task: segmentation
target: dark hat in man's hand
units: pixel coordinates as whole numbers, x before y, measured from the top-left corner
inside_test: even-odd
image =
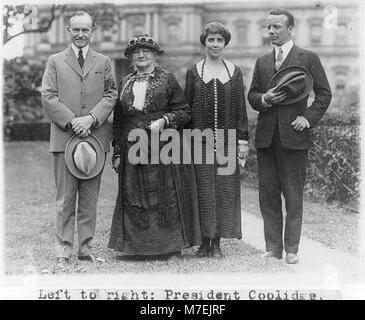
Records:
[[[292,104],[303,99],[308,96],[313,86],[313,79],[309,71],[305,68],[297,65],[292,65],[294,66],[289,66],[282,69],[273,76],[269,84],[269,88],[274,88],[275,86],[274,92],[282,91],[286,93],[287,97],[284,101],[279,104],[284,105]]]
[[[72,136],[68,142],[65,149],[65,159],[66,165],[69,171],[76,177],[80,179],[89,179],[94,177],[101,172],[104,166],[105,160],[105,152],[102,144],[98,138],[91,134],[86,137],[82,138],[76,135]]]

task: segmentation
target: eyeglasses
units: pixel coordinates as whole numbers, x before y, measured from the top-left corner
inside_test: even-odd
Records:
[[[133,38],[129,40],[128,44],[131,45],[133,45],[138,42],[143,42],[152,43],[152,44],[154,43],[154,39],[151,37],[147,36],[143,36],[141,37],[133,37]]]

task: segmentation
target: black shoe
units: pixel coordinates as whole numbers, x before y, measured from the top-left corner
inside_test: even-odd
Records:
[[[203,236],[202,239],[202,246],[201,244],[199,248],[195,253],[196,257],[200,258],[209,256],[210,247],[211,239],[207,237]]]
[[[91,254],[92,255],[82,256],[78,256],[78,259],[82,261],[95,262],[105,262],[105,259],[100,258],[95,256]]]
[[[222,250],[220,246],[220,237],[216,237],[211,240],[211,245],[210,249],[209,256],[213,258],[223,258],[223,255]]]
[[[182,255],[181,252],[182,251],[177,251],[175,252],[174,252],[167,254],[167,261],[171,262],[180,260]]]
[[[213,258],[217,258],[219,259],[224,257],[222,250],[220,246],[212,246],[210,250],[209,256]]]
[[[299,262],[299,258],[297,254],[293,253],[287,253],[286,256],[286,263],[289,264],[298,264]]]
[[[203,245],[199,247],[199,249],[195,252],[195,256],[199,258],[206,257],[209,255],[209,247],[207,247]]]
[[[267,252],[260,256],[263,258],[271,258],[282,259],[282,253],[280,252],[271,251],[267,251]]]

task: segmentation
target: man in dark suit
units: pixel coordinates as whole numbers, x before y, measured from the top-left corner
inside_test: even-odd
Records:
[[[248,99],[252,107],[259,112],[257,122],[255,141],[257,150],[259,183],[259,197],[260,207],[264,222],[264,231],[267,251],[264,256],[281,259],[283,248],[286,252],[286,262],[290,264],[299,263],[298,252],[301,231],[303,208],[303,191],[305,180],[308,149],[313,145],[309,130],[318,122],[327,109],[331,100],[331,90],[324,70],[318,55],[314,52],[297,47],[293,42],[291,35],[294,27],[294,18],[290,11],[283,9],[276,9],[269,12],[267,23],[269,38],[274,47],[273,51],[258,58],[255,65],[251,86],[248,95]],[[303,67],[309,71],[313,79],[313,89],[315,96],[313,103],[308,107],[307,105],[308,95],[299,101],[291,104],[283,104],[287,97],[284,91],[274,92],[273,88],[269,89],[269,83],[274,74],[285,67],[294,65]],[[286,212],[284,236],[283,244],[283,219],[281,193],[284,195]]]

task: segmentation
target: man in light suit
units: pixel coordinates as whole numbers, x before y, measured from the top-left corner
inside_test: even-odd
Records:
[[[290,11],[283,9],[270,10],[267,20],[268,34],[274,49],[269,53],[258,58],[255,65],[251,86],[248,95],[248,99],[252,107],[259,112],[257,122],[255,141],[257,150],[259,183],[259,197],[260,207],[264,222],[264,232],[267,252],[264,256],[282,259],[283,248],[286,252],[286,262],[290,264],[299,263],[298,252],[301,231],[303,208],[303,191],[305,180],[308,149],[313,145],[309,129],[315,126],[327,109],[331,99],[331,92],[325,72],[317,54],[311,51],[300,48],[294,45],[291,35],[294,27],[294,18]],[[285,92],[280,91],[275,93],[269,87],[270,80],[276,72],[286,67],[295,65],[303,67],[309,71],[313,79],[313,89],[315,96],[313,103],[307,108],[308,95],[301,100],[292,104],[282,104],[287,97]],[[283,193],[285,200],[286,214],[284,236],[283,233],[283,219],[281,195]]]
[[[96,261],[96,257],[92,254],[91,241],[94,235],[96,222],[96,210],[102,171],[94,178],[85,180],[77,179],[66,167],[64,154],[66,144],[74,134],[84,137],[91,133],[101,141],[105,152],[110,151],[107,120],[116,102],[117,92],[111,66],[111,62],[108,57],[94,51],[90,48],[89,43],[95,29],[93,18],[84,11],[78,11],[71,17],[67,26],[67,31],[72,42],[70,47],[64,51],[53,55],[49,58],[42,82],[42,104],[51,121],[50,150],[54,157],[54,170],[56,186],[56,236],[55,247],[58,264],[61,267],[67,266],[72,255],[75,224],[75,216],[77,216],[78,238],[79,243],[78,256],[79,260]]]

